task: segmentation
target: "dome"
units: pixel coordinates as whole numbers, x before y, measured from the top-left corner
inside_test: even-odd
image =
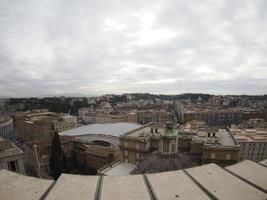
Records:
[[[191,156],[187,153],[182,153],[178,151],[176,154],[170,155],[162,155],[159,151],[155,151],[142,161],[138,164],[136,170],[133,172],[138,174],[153,173],[160,172],[169,171],[182,169],[195,166],[196,165]]]

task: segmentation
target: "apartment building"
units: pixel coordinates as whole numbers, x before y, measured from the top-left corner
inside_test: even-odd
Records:
[[[22,113],[17,113],[15,117],[16,125],[17,129],[16,130],[17,137],[27,142],[38,140],[48,140],[52,138],[53,136],[54,131],[58,131],[59,132],[63,131],[77,127],[77,119],[75,116],[71,116],[64,114],[59,114],[51,112],[24,112]]]
[[[24,154],[22,150],[21,150],[14,144],[8,140],[7,140],[2,137],[0,137],[0,170],[3,169],[10,170],[8,171],[13,171],[18,173],[25,174],[24,164],[23,159],[24,161]]]
[[[242,118],[242,113],[238,110],[221,110],[203,109],[195,109],[191,110],[185,110],[184,114],[184,118],[187,119],[192,119],[196,120],[203,121],[209,125],[227,125],[240,123]]]
[[[209,125],[224,125],[238,124],[244,121],[257,118],[266,119],[266,111],[258,109],[244,108],[245,107],[231,108],[226,109],[224,108],[203,106],[201,107],[194,107],[190,106],[190,107],[185,108],[184,114],[184,118],[187,119],[192,119],[196,120],[203,121]]]
[[[179,131],[178,148],[182,151],[190,152],[190,154],[194,155],[199,157],[201,164],[208,163],[212,162],[223,166],[235,163],[239,160],[239,155],[240,147],[231,132],[227,129],[222,129],[206,125],[204,122],[196,121],[191,121],[181,127]]]
[[[115,111],[109,110],[97,110],[90,108],[80,108],[78,112],[78,118],[81,122],[86,124],[101,123],[111,123],[124,122],[128,122],[128,115],[122,112]]]
[[[2,115],[4,116],[0,116],[0,136],[7,136],[12,130],[13,132],[13,119],[11,117],[7,116],[6,116]]]
[[[240,160],[245,160],[247,159],[258,162],[263,160],[267,158],[267,129],[263,129],[257,128],[253,129],[239,128],[232,127],[230,130],[233,135],[240,145]]]
[[[147,124],[151,122],[160,123],[164,123],[168,122],[171,118],[171,113],[164,110],[148,110],[140,111],[140,110],[135,112],[137,123],[143,124]]]
[[[147,156],[154,150],[158,150],[159,148],[160,135],[164,133],[164,124],[149,123],[149,124],[143,126],[127,133],[121,136],[120,137],[120,147],[122,159],[123,162],[134,164],[137,164]]]

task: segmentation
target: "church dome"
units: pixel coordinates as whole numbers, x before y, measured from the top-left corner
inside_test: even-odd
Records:
[[[196,164],[188,153],[182,153],[178,151],[176,154],[168,155],[164,155],[157,151],[155,151],[137,165],[137,167],[135,171],[135,173],[139,174],[152,173],[168,171],[177,170],[195,166]]]

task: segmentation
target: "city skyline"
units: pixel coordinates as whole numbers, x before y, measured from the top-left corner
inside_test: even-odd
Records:
[[[38,96],[59,96],[68,94],[91,95],[134,93],[175,94],[190,93],[231,94],[267,94],[267,2],[262,0],[248,1],[207,1],[203,2],[195,1],[111,1],[74,1],[67,4],[62,1],[47,1],[42,3],[31,0],[21,2],[4,0],[0,2],[0,96],[17,97]]]

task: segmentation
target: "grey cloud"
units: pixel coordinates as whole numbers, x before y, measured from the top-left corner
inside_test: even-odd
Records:
[[[267,26],[266,1],[260,0],[215,1],[211,0],[201,1],[125,1],[121,0],[111,1],[52,1],[38,2],[33,0],[19,1],[2,0],[0,4],[0,94],[15,96],[36,96],[50,94],[78,93],[89,95],[108,93],[142,92],[166,93],[171,94],[185,92],[198,92],[226,94],[231,93],[263,94],[267,92]]]

